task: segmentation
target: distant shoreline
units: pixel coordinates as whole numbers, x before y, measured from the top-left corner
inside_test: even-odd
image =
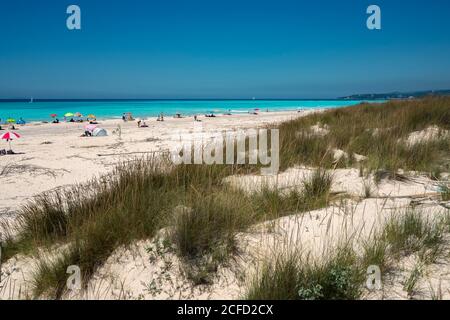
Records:
[[[201,115],[213,113],[217,115],[230,113],[235,114],[258,113],[284,111],[289,112],[307,109],[313,109],[336,108],[357,105],[364,102],[373,103],[382,103],[387,100],[95,100],[89,101],[81,100],[49,101],[33,100],[33,102],[5,102],[0,104],[0,117],[2,123],[7,119],[19,120],[21,118],[27,122],[53,121],[54,117],[62,121],[67,113],[75,114],[80,113],[85,120],[88,115],[94,115],[99,119],[120,119],[124,113],[131,113],[135,117],[155,117],[161,114],[168,117],[178,114],[186,116]]]
[[[168,101],[166,102],[175,101],[179,102],[184,101],[260,101],[258,102],[265,101],[360,101],[366,99],[360,99],[354,98],[350,99],[342,98],[315,98],[311,99],[299,98],[284,99],[272,98],[250,99],[222,99],[218,98],[208,99],[203,98],[179,99],[117,99],[48,99],[44,98],[42,99],[33,99],[33,103],[40,102],[112,102],[143,101]],[[30,98],[26,99],[22,98],[23,99],[0,99],[0,103],[7,103],[16,102],[23,103],[30,102]],[[372,101],[385,100],[387,99],[377,98],[375,99],[369,99]]]

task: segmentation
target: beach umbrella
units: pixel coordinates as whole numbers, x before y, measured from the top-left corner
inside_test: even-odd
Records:
[[[74,115],[75,114],[69,112],[65,114],[64,117],[73,117]]]
[[[79,112],[77,112],[73,115],[76,117],[80,117],[80,118],[84,116]]]
[[[94,131],[97,127],[97,126],[93,124],[89,124],[85,126],[85,130],[90,132]]]
[[[8,123],[14,123],[17,121],[15,119],[11,118],[10,118],[5,121]]]
[[[3,140],[5,140],[9,142],[9,146],[11,152],[12,151],[11,144],[11,140],[15,139],[19,139],[21,136],[18,134],[14,132],[7,131],[7,132],[2,135],[1,135],[0,139]]]
[[[57,117],[57,114],[53,113],[54,114],[50,114],[50,117],[55,118]]]
[[[94,114],[90,114],[86,117],[89,119],[96,119],[96,116]]]

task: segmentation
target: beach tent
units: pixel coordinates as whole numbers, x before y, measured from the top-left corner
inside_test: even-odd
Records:
[[[107,136],[107,131],[105,129],[101,128],[97,128],[92,131],[92,136],[96,137]]]
[[[89,124],[85,126],[85,130],[91,132],[93,132],[97,127],[97,126],[93,124]]]

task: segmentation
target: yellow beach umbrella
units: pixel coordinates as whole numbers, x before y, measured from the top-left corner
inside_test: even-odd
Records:
[[[90,114],[86,117],[89,119],[96,119],[96,116],[94,114]]]
[[[73,117],[74,115],[75,114],[68,112],[70,113],[67,113],[63,116],[68,117]]]
[[[17,121],[15,119],[11,118],[10,118],[5,121],[8,123],[14,123]]]

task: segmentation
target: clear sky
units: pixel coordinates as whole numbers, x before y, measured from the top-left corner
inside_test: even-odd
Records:
[[[446,0],[304,0],[90,0],[20,0],[2,1],[0,3],[0,98],[36,97],[41,98],[325,98],[359,93],[404,90],[450,89],[450,1]],[[371,4],[380,5],[382,12],[382,31],[371,31],[366,28],[366,9]],[[81,7],[82,30],[70,31],[66,28],[66,7],[75,3]]]

